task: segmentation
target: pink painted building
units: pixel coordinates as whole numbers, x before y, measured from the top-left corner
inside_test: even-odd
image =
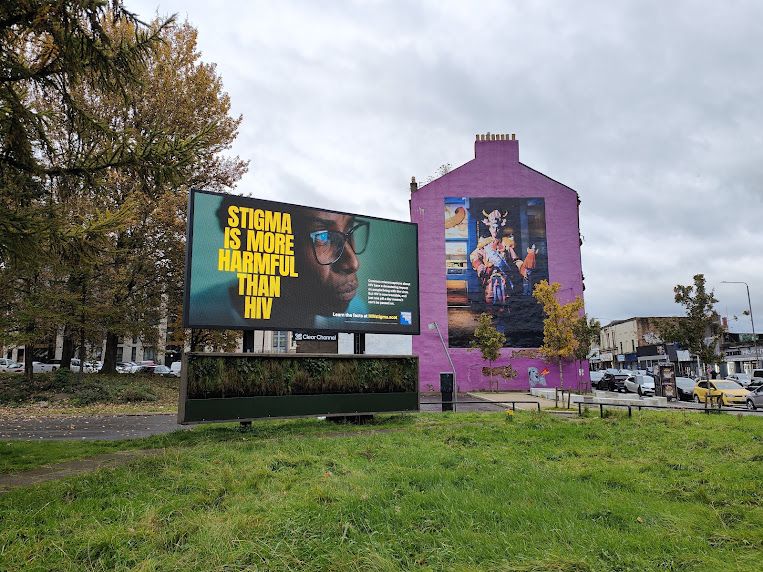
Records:
[[[500,390],[526,389],[532,386],[559,386],[558,366],[543,361],[535,351],[543,341],[543,312],[531,295],[534,284],[544,279],[561,284],[560,301],[565,302],[583,294],[578,210],[579,200],[576,191],[519,162],[518,140],[506,135],[478,135],[475,144],[475,158],[418,189],[412,183],[411,220],[419,225],[419,261],[422,334],[413,338],[413,353],[419,356],[421,391],[439,390],[439,373],[452,371],[437,330],[447,344],[455,367],[459,391],[489,389],[489,381],[481,370],[486,365],[478,351],[468,349],[479,313],[491,313],[495,326],[507,336],[507,343],[494,367],[510,365],[519,373],[515,379],[498,378]],[[577,386],[578,365],[570,362],[564,369],[565,387]]]

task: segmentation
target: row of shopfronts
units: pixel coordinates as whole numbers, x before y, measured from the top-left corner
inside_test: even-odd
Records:
[[[635,370],[651,370],[656,365],[672,363],[680,374],[686,376],[696,376],[699,371],[699,365],[696,359],[689,351],[680,349],[677,344],[668,344],[662,343],[641,346],[637,347],[635,352],[617,354],[613,352],[592,352],[589,361],[593,370],[612,368]]]
[[[677,344],[667,344],[663,343],[637,347],[635,352],[618,354],[613,352],[600,352],[597,348],[592,352],[589,358],[590,365],[592,370],[600,370],[610,368],[637,370],[652,369],[654,365],[672,363],[675,367],[677,374],[685,376],[706,375],[707,371],[700,371],[700,366],[698,358],[687,350],[681,350]],[[735,373],[750,373],[763,364],[763,349],[753,342],[746,345],[741,345],[738,339],[734,340],[732,333],[730,338],[725,336],[722,345],[723,361],[713,370],[722,377]]]

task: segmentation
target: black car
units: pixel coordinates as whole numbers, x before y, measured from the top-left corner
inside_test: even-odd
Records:
[[[686,377],[679,377],[674,378],[676,379],[676,384],[677,396],[680,401],[693,401],[693,393],[695,385],[695,381],[693,379]]]
[[[607,372],[604,375],[597,385],[597,389],[610,391],[625,392],[625,381],[628,377],[628,373],[615,373],[615,374]]]

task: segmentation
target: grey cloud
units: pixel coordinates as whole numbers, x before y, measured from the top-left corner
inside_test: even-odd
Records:
[[[671,314],[681,310],[673,303],[672,287],[703,271],[713,285],[723,280],[748,280],[763,325],[763,160],[763,126],[762,3],[752,0],[720,3],[708,1],[544,2],[227,2],[143,0],[128,3],[141,14],[181,12],[197,27],[204,60],[217,63],[235,111],[245,117],[234,152],[253,162],[239,188],[263,197],[406,219],[410,175],[423,181],[445,162],[456,166],[473,158],[473,133],[489,131],[518,133],[521,161],[578,190],[582,198],[581,227],[586,239],[583,255],[588,312],[606,321],[638,314]],[[744,287],[718,285],[719,309],[738,313],[747,305]]]

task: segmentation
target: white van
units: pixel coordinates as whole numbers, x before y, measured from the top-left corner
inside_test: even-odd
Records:
[[[181,372],[182,362],[180,361],[176,361],[171,363],[170,368],[170,375],[177,377],[181,377]]]

